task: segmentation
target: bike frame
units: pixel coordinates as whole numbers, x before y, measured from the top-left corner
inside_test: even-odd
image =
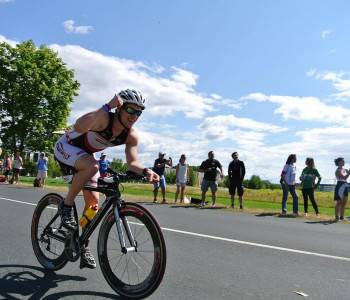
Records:
[[[122,252],[125,253],[130,252],[137,251],[137,246],[130,228],[126,217],[121,218],[120,213],[123,203],[120,192],[118,188],[112,190],[110,189],[105,189],[97,187],[91,187],[87,186],[83,189],[102,193],[107,197],[93,219],[82,231],[82,233],[79,237],[79,244],[80,246],[85,244],[91,236],[94,231],[111,208],[113,205],[113,211],[119,240]],[[58,212],[47,225],[43,232],[53,238],[62,242],[65,242],[65,239],[58,235],[54,233],[47,230],[55,220],[60,216]],[[126,247],[126,242],[124,234],[122,228],[122,222],[129,242],[132,247]],[[74,208],[76,217],[77,217],[76,208]]]
[[[113,204],[113,208],[118,235],[119,240],[123,254],[132,251],[136,251],[136,244],[131,231],[126,217],[120,218],[120,210],[122,206],[122,201],[119,190],[113,192],[99,188],[89,187],[84,187],[85,190],[100,192],[105,194],[106,198],[98,212],[90,223],[86,226],[81,235],[79,239],[80,245],[84,245],[85,243],[90,237],[103,218],[107,213]],[[122,228],[122,223],[123,223],[129,242],[133,247],[126,247],[126,243],[124,234]]]

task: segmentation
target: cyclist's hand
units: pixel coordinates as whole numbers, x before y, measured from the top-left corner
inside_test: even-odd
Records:
[[[155,172],[150,169],[148,169],[146,174],[147,178],[150,183],[155,183],[159,182],[160,179],[159,175],[155,173]]]
[[[112,110],[113,109],[116,108],[118,110],[122,107],[123,103],[123,101],[119,96],[115,94],[111,100],[110,100],[108,104]]]

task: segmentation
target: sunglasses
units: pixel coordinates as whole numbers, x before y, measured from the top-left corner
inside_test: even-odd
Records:
[[[126,107],[125,110],[129,115],[137,115],[138,117],[142,114],[142,110],[138,110],[131,107]]]

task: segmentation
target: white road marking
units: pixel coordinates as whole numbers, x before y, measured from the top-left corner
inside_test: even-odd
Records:
[[[282,247],[269,245],[265,244],[251,242],[240,240],[233,239],[214,236],[203,234],[186,231],[169,228],[163,227],[162,228],[163,231],[167,231],[177,233],[194,236],[199,237],[216,240],[246,245],[263,248],[273,249],[274,250],[290,252],[295,253],[309,255],[326,258],[345,261],[350,261],[350,258],[346,257],[337,256],[320,253],[300,250],[296,249]],[[12,199],[1,197],[0,198],[2,200],[34,206],[37,204]]]

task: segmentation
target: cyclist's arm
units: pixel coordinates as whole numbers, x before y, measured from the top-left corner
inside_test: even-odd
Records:
[[[108,113],[106,112],[101,108],[95,111],[91,112],[90,112],[78,118],[74,125],[74,130],[80,133],[82,133],[86,132],[90,130],[102,130],[108,125],[109,117]]]
[[[143,172],[145,168],[142,164],[138,161],[137,152],[138,137],[134,129],[131,129],[125,145],[125,150],[126,160],[128,167],[129,170],[138,174],[142,175],[146,175],[149,181],[152,182],[158,182],[159,180],[159,176],[154,172],[150,169],[147,169],[147,174],[144,174]]]

